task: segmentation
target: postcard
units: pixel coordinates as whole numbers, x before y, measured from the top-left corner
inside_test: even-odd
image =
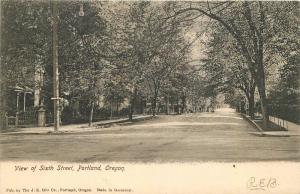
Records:
[[[1,0],[1,5],[0,146],[0,193],[7,194],[25,193],[52,194],[82,193],[157,194],[246,194],[268,193],[275,194],[300,194],[300,94],[299,43],[299,2],[295,1],[145,1],[39,0],[33,1]]]

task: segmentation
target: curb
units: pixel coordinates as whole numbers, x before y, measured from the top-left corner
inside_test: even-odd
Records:
[[[153,119],[157,117],[155,116],[149,116],[151,115],[139,118],[133,118],[131,122],[129,119],[126,119],[117,121],[113,121],[109,122],[109,121],[105,123],[99,123],[97,124],[98,123],[93,124],[93,127],[98,128],[108,128],[112,126],[110,125],[119,124],[125,124],[129,122],[132,123],[140,121],[143,121]]]
[[[126,119],[117,121],[108,121],[105,123],[97,123],[93,124],[91,127],[87,127],[85,128],[93,129],[95,130],[82,130],[74,131],[70,130],[54,131],[51,130],[47,131],[24,131],[20,131],[13,129],[15,130],[10,131],[0,132],[0,135],[16,135],[14,134],[23,135],[27,134],[34,135],[56,135],[67,134],[84,133],[93,131],[93,132],[98,130],[101,128],[108,128],[115,124],[127,123],[130,122],[134,123],[135,122],[147,120],[156,118],[156,116],[148,115],[150,116],[147,116],[139,118],[133,118],[132,122],[128,120],[130,119]]]
[[[290,135],[286,134],[271,134],[267,132],[247,132],[250,134],[261,137],[290,137]]]
[[[253,121],[246,115],[242,113],[239,114],[243,116],[242,117],[246,120],[254,127],[260,132],[261,132],[261,133],[265,131]]]
[[[255,135],[261,137],[290,137],[290,135],[288,134],[271,134],[267,131],[265,131],[258,125],[253,121],[246,115],[242,113],[240,113],[242,117],[246,120],[259,131],[257,132],[247,132],[250,134]]]

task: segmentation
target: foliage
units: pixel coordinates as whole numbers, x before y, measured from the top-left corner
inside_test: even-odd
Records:
[[[300,60],[299,55],[295,54],[289,58],[287,62],[280,70],[280,79],[276,86],[270,93],[270,94],[269,98],[271,103],[276,104],[285,104],[298,105],[300,102],[300,79],[299,81],[300,73],[300,69],[299,64]]]
[[[151,103],[151,111],[154,116],[165,103],[169,109],[169,103],[176,104],[178,112],[204,110],[208,98],[213,103],[220,92],[239,100],[244,99],[240,92],[248,99],[249,105],[254,105],[254,93],[257,86],[265,118],[268,110],[266,106],[267,100],[284,104],[299,104],[299,41],[298,37],[299,19],[297,15],[298,2],[143,2],[132,2],[62,1],[58,3],[59,13],[59,27],[58,32],[60,95],[65,99],[61,102],[64,122],[69,117],[89,119],[90,125],[94,117],[125,113],[131,118],[136,109],[144,110],[146,102]],[[13,105],[9,102],[13,100],[11,91],[16,85],[40,90],[41,96],[40,105],[45,105],[48,111],[52,109],[52,26],[52,5],[47,1],[1,1],[1,92],[1,107],[7,111]],[[208,50],[206,59],[201,61],[202,69],[189,65],[189,59],[193,42],[189,42],[186,37],[193,24],[204,15],[212,20],[210,28],[206,30],[210,37],[205,46]],[[44,79],[36,80],[34,75],[39,72]],[[79,16],[78,12],[82,4],[84,16]],[[279,80],[278,84],[273,81]]]

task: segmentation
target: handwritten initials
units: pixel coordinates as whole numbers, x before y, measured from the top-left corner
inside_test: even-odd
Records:
[[[275,178],[262,178],[258,179],[255,177],[250,177],[250,178],[247,183],[247,188],[251,190],[264,190],[272,188],[270,189],[272,189],[278,186],[277,179]]]

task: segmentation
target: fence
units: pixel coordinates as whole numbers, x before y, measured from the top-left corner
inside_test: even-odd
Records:
[[[300,123],[300,107],[299,105],[281,104],[269,104],[268,107],[268,111],[270,116],[276,117],[279,118],[296,123]]]
[[[38,112],[34,107],[33,109],[29,109],[25,112],[16,113],[15,115],[10,115],[9,117],[8,113],[4,112],[0,112],[0,129],[3,130],[11,128],[26,127],[31,127],[38,126]],[[52,125],[53,123],[53,116],[51,112],[46,111],[45,120],[45,124],[48,125]]]
[[[32,126],[36,126],[37,124],[37,111],[35,109],[31,109],[24,112],[20,112],[18,115],[18,125],[23,126],[28,126],[28,125]]]

